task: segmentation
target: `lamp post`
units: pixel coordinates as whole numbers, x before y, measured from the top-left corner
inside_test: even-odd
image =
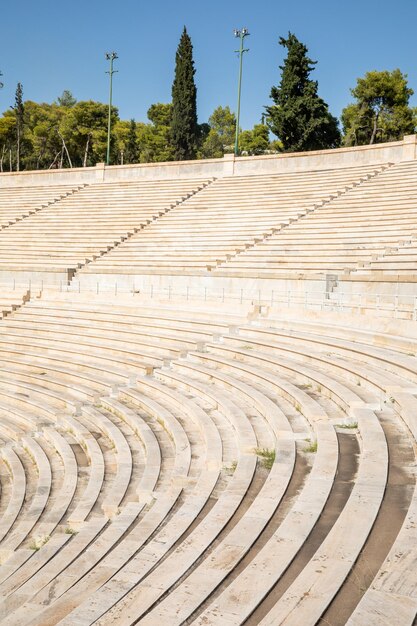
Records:
[[[117,52],[112,52],[110,53],[106,53],[106,60],[110,61],[110,69],[105,73],[108,73],[110,77],[109,107],[108,112],[108,125],[107,148],[107,153],[106,164],[109,165],[110,163],[110,144],[111,122],[111,118],[112,96],[112,86],[113,74],[117,72],[116,70],[113,70],[113,64],[114,60],[118,58]]]
[[[238,89],[238,94],[237,111],[236,120],[235,143],[235,148],[234,152],[237,157],[239,153],[239,131],[240,109],[241,90],[242,68],[243,53],[249,51],[249,49],[243,49],[244,42],[244,38],[249,35],[248,29],[244,28],[240,30],[234,29],[234,36],[240,39],[240,46],[239,50],[234,51],[239,54],[239,66]]]
[[[4,87],[4,85],[2,81],[0,80],[0,89]],[[0,70],[0,78],[4,75],[2,73]]]

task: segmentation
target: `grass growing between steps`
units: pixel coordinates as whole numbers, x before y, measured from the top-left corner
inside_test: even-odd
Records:
[[[29,547],[32,550],[37,551],[50,540],[50,536],[48,535],[41,535],[43,536],[38,536],[34,537]]]
[[[261,463],[263,467],[267,469],[271,469],[275,461],[276,454],[275,450],[271,450],[267,448],[255,448],[254,453],[261,459]]]
[[[232,463],[228,466],[225,466],[224,469],[225,470],[227,474],[232,475],[235,471],[237,467],[237,461],[235,460],[231,462]]]
[[[316,453],[318,448],[318,444],[316,440],[312,441],[311,439],[307,439],[304,441],[306,441],[308,445],[305,447],[304,448],[304,452],[315,453]]]
[[[342,429],[357,429],[358,427],[358,422],[354,422],[350,423],[342,423],[336,424],[336,427]]]

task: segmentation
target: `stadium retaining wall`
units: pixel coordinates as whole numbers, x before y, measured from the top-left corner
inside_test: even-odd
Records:
[[[70,184],[87,184],[103,182],[117,182],[143,179],[152,180],[183,178],[219,178],[227,176],[257,175],[312,170],[332,169],[345,167],[415,160],[417,156],[417,135],[408,135],[401,141],[365,146],[299,153],[238,157],[228,154],[222,158],[190,161],[107,166],[102,162],[94,167],[53,170],[46,170],[0,173],[0,186],[16,186]]]

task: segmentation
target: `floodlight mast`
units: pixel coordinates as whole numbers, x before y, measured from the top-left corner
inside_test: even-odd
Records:
[[[240,111],[241,89],[242,71],[242,67],[243,53],[250,51],[243,48],[244,42],[244,37],[249,36],[249,32],[247,28],[242,28],[241,30],[235,29],[234,32],[234,36],[240,39],[240,46],[239,50],[234,51],[239,54],[239,66],[238,89],[238,93],[237,112],[236,119],[235,142],[235,147],[234,151],[236,157],[239,153],[239,131]]]
[[[110,145],[111,123],[111,118],[112,96],[112,88],[113,74],[118,72],[115,70],[113,70],[113,64],[114,60],[118,58],[117,52],[112,52],[110,53],[106,53],[106,60],[110,61],[110,69],[105,73],[108,73],[110,77],[109,105],[108,112],[108,123],[107,146],[107,153],[106,164],[109,165],[110,163]]]

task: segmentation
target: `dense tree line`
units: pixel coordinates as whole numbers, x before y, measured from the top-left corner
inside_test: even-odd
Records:
[[[308,48],[290,32],[286,38],[280,37],[279,43],[288,52],[281,69],[280,84],[271,88],[271,104],[266,106],[261,122],[252,129],[240,131],[239,147],[243,154],[255,155],[270,152],[288,152],[370,144],[401,139],[403,135],[415,132],[417,123],[417,109],[410,107],[409,100],[414,91],[409,88],[406,75],[399,70],[368,72],[351,91],[354,101],[343,109],[340,130],[338,120],[330,113],[328,106],[318,93],[318,83],[310,77],[316,63],[308,55]],[[228,106],[218,106],[209,118],[208,123],[199,124],[197,116],[197,92],[191,39],[184,27],[177,50],[171,103],[154,103],[147,112],[147,121],[121,120],[117,108],[112,107],[111,163],[125,164],[203,158],[218,158],[233,150],[236,121],[235,115]],[[78,102],[67,89],[52,103],[37,103],[23,98],[23,85],[19,82],[16,89],[14,104],[0,116],[0,171],[91,166],[106,159],[108,105],[91,100]]]

